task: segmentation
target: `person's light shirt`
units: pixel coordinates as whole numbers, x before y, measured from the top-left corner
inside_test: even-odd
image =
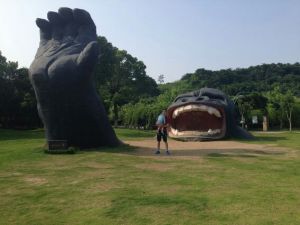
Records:
[[[159,125],[164,125],[166,122],[165,116],[162,114],[160,114],[157,119],[157,120],[156,124]]]

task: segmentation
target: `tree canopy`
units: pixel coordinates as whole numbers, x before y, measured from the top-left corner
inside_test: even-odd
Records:
[[[208,86],[206,87],[216,88],[220,89],[229,95],[233,96],[241,92],[246,92],[250,93],[255,92],[259,92],[259,93],[273,90],[275,86],[280,85],[283,89],[285,91],[289,90],[294,91],[295,95],[300,96],[300,63],[290,64],[286,64],[279,63],[275,64],[265,64],[256,66],[252,66],[247,68],[230,69],[214,71],[202,69],[198,69],[193,73],[189,73],[184,75],[181,79],[181,81],[187,81],[191,87],[196,88],[203,87]]]
[[[103,99],[107,111],[112,113],[112,119],[117,125],[119,118],[120,107],[128,103],[135,103],[142,98],[157,96],[159,92],[157,85],[154,79],[150,77],[146,74],[146,67],[144,63],[131,55],[126,50],[120,50],[107,41],[105,37],[98,37],[98,41],[101,51],[101,55],[95,71],[95,76],[97,88]]]
[[[157,75],[159,84],[146,73],[146,65],[140,60],[129,53],[125,50],[121,50],[114,46],[104,37],[99,36],[98,41],[101,53],[94,72],[95,84],[111,120],[116,125],[120,125],[139,128],[151,128],[155,124],[156,116],[170,105],[177,95],[205,87],[216,88],[222,90],[234,100],[241,115],[247,124],[251,123],[251,115],[268,115],[271,127],[285,128],[300,127],[300,63],[288,64],[266,64],[248,67],[249,68],[226,69],[215,71],[199,68],[193,73],[186,73],[180,80],[165,84],[165,76],[161,74]],[[9,61],[0,53],[0,127],[21,127],[26,128],[42,126],[38,117],[34,92],[28,80],[28,68],[18,68],[18,63]]]
[[[13,62],[7,61],[0,51],[0,127],[12,128],[13,127],[24,128],[40,126],[41,124],[37,114],[36,105],[36,101],[33,89],[29,81],[27,68],[18,68],[18,62]]]

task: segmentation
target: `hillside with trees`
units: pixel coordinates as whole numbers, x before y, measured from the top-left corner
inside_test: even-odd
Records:
[[[215,71],[202,69],[198,69],[193,73],[186,74],[181,79],[181,81],[187,81],[190,87],[195,88],[208,86],[206,87],[218,88],[222,90],[226,93],[231,96],[237,95],[239,93],[264,92],[273,90],[277,86],[281,86],[284,91],[291,90],[296,96],[300,96],[300,63],[290,64],[285,64],[279,63],[277,64],[266,64],[244,68],[230,69]]]
[[[199,89],[203,87],[217,88],[223,91],[232,98],[238,108],[241,115],[241,120],[252,129],[261,129],[263,116],[267,116],[269,121],[270,127],[276,129],[292,129],[292,127],[300,127],[300,63],[290,64],[285,64],[279,63],[277,64],[265,64],[242,69],[230,69],[214,71],[203,69],[198,69],[193,73],[186,74],[178,81],[171,83],[163,84],[159,84],[160,94],[157,98],[147,99],[141,99],[139,103],[126,105],[122,108],[123,124],[134,127],[143,127],[150,128],[155,122],[155,117],[162,109],[166,108],[175,98],[179,94]],[[258,124],[252,124],[252,116],[258,117]]]
[[[228,69],[214,71],[201,68],[192,73],[184,74],[180,80],[170,83],[164,83],[165,76],[161,74],[158,77],[158,83],[152,78],[146,74],[146,65],[141,61],[124,50],[119,49],[111,44],[105,37],[99,36],[98,41],[101,52],[94,74],[96,87],[101,97],[112,124],[116,126],[123,126],[135,128],[151,129],[155,123],[157,115],[164,109],[168,107],[177,95],[204,87],[217,88],[223,91],[232,98],[239,110],[242,120],[252,129],[261,129],[261,125],[263,116],[268,116],[270,127],[276,129],[291,129],[295,127],[300,128],[300,63],[284,64],[280,63],[259,65],[246,68]],[[37,113],[35,96],[29,81],[27,68],[18,68],[18,63],[9,61],[0,53],[0,128],[30,128],[42,126]],[[252,116],[258,116],[258,125],[252,124]]]

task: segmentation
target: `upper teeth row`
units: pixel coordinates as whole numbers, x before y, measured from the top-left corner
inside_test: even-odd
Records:
[[[186,112],[197,111],[202,111],[207,112],[211,115],[215,115],[215,116],[220,118],[221,116],[221,114],[217,108],[216,110],[216,108],[204,105],[187,105],[178,108],[173,112],[172,117],[174,119],[182,113]]]

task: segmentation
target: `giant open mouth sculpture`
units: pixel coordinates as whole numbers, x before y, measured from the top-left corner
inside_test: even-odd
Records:
[[[237,117],[234,103],[220,90],[209,88],[202,88],[202,89],[177,96],[176,98],[166,111],[170,126],[169,136],[173,138],[189,141],[214,140],[221,139],[227,137],[252,138],[252,135],[238,126],[236,120]]]

